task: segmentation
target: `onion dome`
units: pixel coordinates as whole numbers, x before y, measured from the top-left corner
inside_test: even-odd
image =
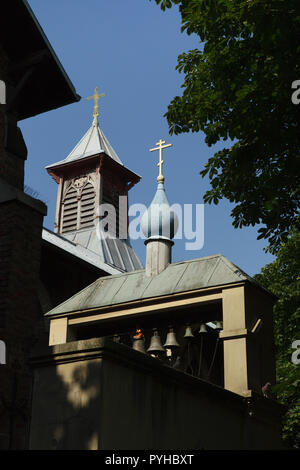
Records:
[[[176,214],[169,204],[165,191],[163,182],[159,182],[155,196],[149,207],[142,216],[141,223],[141,229],[147,240],[158,239],[171,240],[176,233],[178,226],[178,219]]]
[[[141,228],[143,233],[147,239],[145,243],[146,243],[150,240],[162,240],[171,241],[175,234],[178,228],[178,219],[176,214],[169,204],[164,187],[164,177],[162,174],[162,168],[164,161],[162,157],[162,150],[173,145],[167,143],[161,139],[156,143],[157,147],[150,149],[150,152],[159,151],[159,163],[157,164],[159,168],[159,174],[157,178],[158,185],[156,193],[152,202],[147,210],[143,215],[141,221]]]

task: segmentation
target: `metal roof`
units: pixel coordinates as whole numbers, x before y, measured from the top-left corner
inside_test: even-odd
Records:
[[[92,125],[81,139],[70,153],[65,159],[50,165],[46,166],[47,169],[86,158],[95,155],[102,153],[105,153],[115,161],[123,166],[122,162],[114,150],[105,136],[103,132],[99,127],[97,119],[94,119]]]
[[[158,182],[156,193],[150,205],[143,215],[141,221],[141,228],[148,241],[152,239],[156,240],[160,239],[169,240],[173,238],[177,230],[178,224],[178,219],[176,213],[171,207],[167,198],[163,182]]]
[[[26,0],[3,0],[1,4],[1,14],[0,43],[8,58],[9,62],[7,73],[8,94],[7,98],[8,108],[16,111],[18,121],[80,100],[70,80],[30,7]],[[20,92],[15,94],[16,89]]]
[[[130,244],[129,239],[121,239],[109,236],[109,233],[104,234],[100,234],[96,227],[92,227],[92,228],[77,230],[70,232],[65,232],[62,236],[77,245],[82,247],[91,253],[96,255],[100,258],[102,262],[115,268],[120,272],[129,272],[134,270],[138,270],[143,268],[141,263]]]
[[[115,274],[121,271],[111,266],[110,266],[101,259],[101,257],[95,253],[79,245],[68,240],[60,235],[53,232],[47,229],[43,228],[42,233],[42,239],[48,243],[67,252],[68,253],[110,274]]]
[[[112,239],[101,239],[97,236],[96,229],[94,228],[74,232],[70,232],[63,235],[54,233],[47,229],[43,229],[42,234],[42,239],[47,242],[100,269],[109,274],[116,274],[122,272],[131,271],[142,268],[142,264],[135,253],[128,240]]]
[[[222,285],[231,284],[243,281],[249,281],[258,285],[253,279],[232,263],[220,254],[212,256],[171,264],[163,271],[154,277],[147,277],[144,270],[142,270],[105,277],[100,278],[90,285],[69,299],[48,312],[46,315],[51,315],[64,314],[68,312],[92,309],[115,305],[150,298],[196,290],[201,288],[216,287]]]

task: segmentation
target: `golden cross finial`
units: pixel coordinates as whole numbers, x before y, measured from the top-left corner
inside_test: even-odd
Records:
[[[94,119],[98,117],[99,116],[99,112],[98,101],[100,98],[105,96],[105,93],[98,94],[98,87],[96,87],[95,90],[94,95],[91,96],[86,99],[90,100],[94,99],[94,110],[93,115]]]
[[[157,178],[158,183],[162,183],[164,182],[164,178],[162,174],[162,168],[164,161],[162,158],[162,149],[173,146],[171,145],[173,144],[166,144],[166,142],[164,140],[160,139],[156,144],[158,147],[153,148],[149,150],[150,152],[154,151],[159,150],[159,163],[156,165],[159,166],[159,175]]]

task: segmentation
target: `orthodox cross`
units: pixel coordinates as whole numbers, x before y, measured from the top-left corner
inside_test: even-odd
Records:
[[[98,94],[98,87],[96,87],[95,90],[94,95],[91,96],[86,99],[90,100],[94,99],[94,108],[93,117],[96,118],[99,116],[99,112],[98,101],[100,98],[105,96],[105,93]]]
[[[159,183],[163,183],[164,182],[164,178],[162,174],[162,168],[164,161],[162,158],[162,149],[173,146],[171,145],[173,144],[165,144],[167,143],[163,140],[161,139],[155,144],[158,146],[149,150],[150,152],[154,151],[159,150],[159,162],[157,165],[159,168],[159,177],[158,175],[157,180]]]

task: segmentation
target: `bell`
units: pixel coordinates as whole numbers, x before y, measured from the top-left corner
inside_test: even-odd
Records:
[[[165,352],[165,351],[161,343],[161,339],[156,328],[153,331],[153,335],[152,335],[149,348],[148,347],[147,352],[154,353],[160,353]]]
[[[113,341],[117,343],[120,343],[120,339],[121,339],[119,335],[118,334],[114,334],[113,337]]]
[[[220,331],[221,329],[222,331],[223,325],[222,327],[222,322],[218,321],[216,321],[215,327],[216,325],[216,330]]]
[[[200,326],[199,334],[200,333],[207,333],[207,329],[206,324],[202,323]]]
[[[144,353],[146,353],[145,346],[145,342],[144,338],[137,338],[139,339],[134,339],[132,348],[137,351]]]
[[[192,338],[194,337],[191,326],[187,325],[186,328],[184,336],[184,338]]]
[[[164,347],[172,349],[172,348],[176,348],[180,346],[177,341],[176,338],[175,333],[172,327],[169,330],[168,335],[167,333],[166,341],[164,345]]]
[[[179,356],[177,356],[175,361],[172,367],[175,369],[180,369],[182,368],[182,364],[181,357]]]

